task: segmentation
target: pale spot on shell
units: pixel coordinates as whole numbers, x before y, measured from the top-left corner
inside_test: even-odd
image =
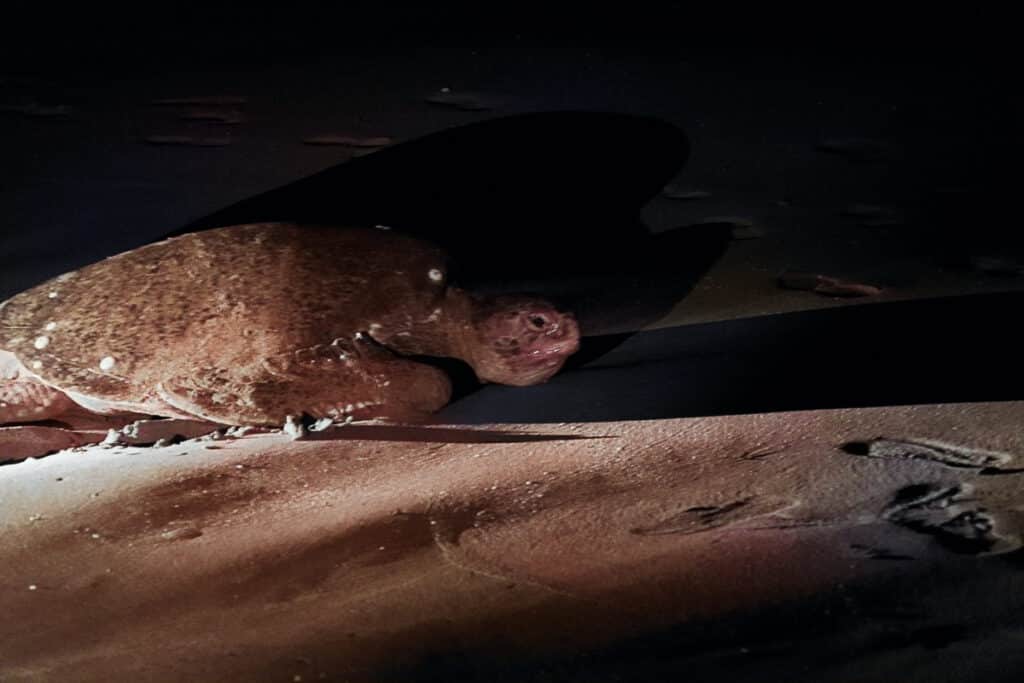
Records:
[[[49,337],[45,336],[40,336],[35,339],[34,343],[34,347],[40,350],[44,349],[48,346],[50,341]]]
[[[52,321],[47,323],[43,328],[47,331],[52,331],[56,329],[57,325],[57,323]]]
[[[100,361],[99,365],[100,369],[105,371],[109,370],[113,368],[115,364],[115,359],[110,356],[106,356]]]
[[[433,268],[428,271],[428,276],[432,282],[440,282],[444,279],[444,275],[441,269]]]
[[[41,369],[43,364],[40,360],[36,360],[31,363],[33,369]]]
[[[24,341],[26,339],[23,337],[16,337],[9,340],[9,345],[17,345]]]
[[[54,291],[52,291],[48,293],[48,298],[52,298],[50,299],[56,298],[59,296],[58,292]]]

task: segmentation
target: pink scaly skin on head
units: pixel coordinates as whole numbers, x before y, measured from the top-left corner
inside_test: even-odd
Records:
[[[560,369],[567,358],[579,349],[579,328],[573,316],[559,311],[546,301],[528,296],[504,296],[485,302],[480,302],[474,320],[473,330],[476,340],[471,363],[480,380],[515,386],[525,386],[545,382]]]
[[[578,350],[580,335],[578,324],[570,313],[560,311],[547,301],[530,295],[508,295],[490,298],[474,296],[456,287],[448,287],[440,304],[427,318],[395,325],[383,325],[370,331],[371,336],[382,345],[404,355],[440,356],[461,359],[472,367],[479,380],[514,386],[525,386],[542,383],[559,371],[567,358]]]

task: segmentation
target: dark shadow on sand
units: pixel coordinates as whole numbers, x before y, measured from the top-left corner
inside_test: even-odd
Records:
[[[386,441],[432,443],[520,443],[554,441],[567,441],[606,437],[597,437],[557,434],[524,433],[442,427],[382,425],[362,425],[354,424],[334,427],[328,430],[308,433],[302,440],[317,441]]]
[[[1014,400],[1022,399],[1024,332],[1017,322],[1017,312],[1024,309],[1024,293],[1002,293],[854,306],[720,322],[637,333],[600,358],[556,376],[547,384],[523,388],[485,386],[469,400],[453,402],[438,417],[453,423],[611,421],[910,404]]]
[[[438,243],[452,256],[452,277],[458,284],[477,292],[536,291],[577,313],[585,334],[596,325],[635,329],[661,316],[685,295],[728,246],[729,232],[725,226],[689,227],[653,237],[640,219],[640,210],[686,162],[690,144],[681,129],[656,119],[622,114],[582,112],[545,112],[499,118],[446,130],[348,161],[306,178],[237,203],[170,234],[178,234],[232,224],[277,221],[339,225],[385,226]]]

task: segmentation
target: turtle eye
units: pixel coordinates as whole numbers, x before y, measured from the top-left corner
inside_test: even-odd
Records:
[[[528,322],[530,327],[536,330],[542,330],[548,325],[548,321],[545,316],[538,314],[534,314],[528,317]]]

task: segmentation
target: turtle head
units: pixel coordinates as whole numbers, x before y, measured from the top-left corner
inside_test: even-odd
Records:
[[[567,358],[579,349],[579,328],[572,314],[559,311],[550,303],[542,299],[526,295],[506,295],[488,299],[475,299],[469,333],[471,337],[467,359],[480,380],[515,386],[526,386],[546,381],[560,369]]]

